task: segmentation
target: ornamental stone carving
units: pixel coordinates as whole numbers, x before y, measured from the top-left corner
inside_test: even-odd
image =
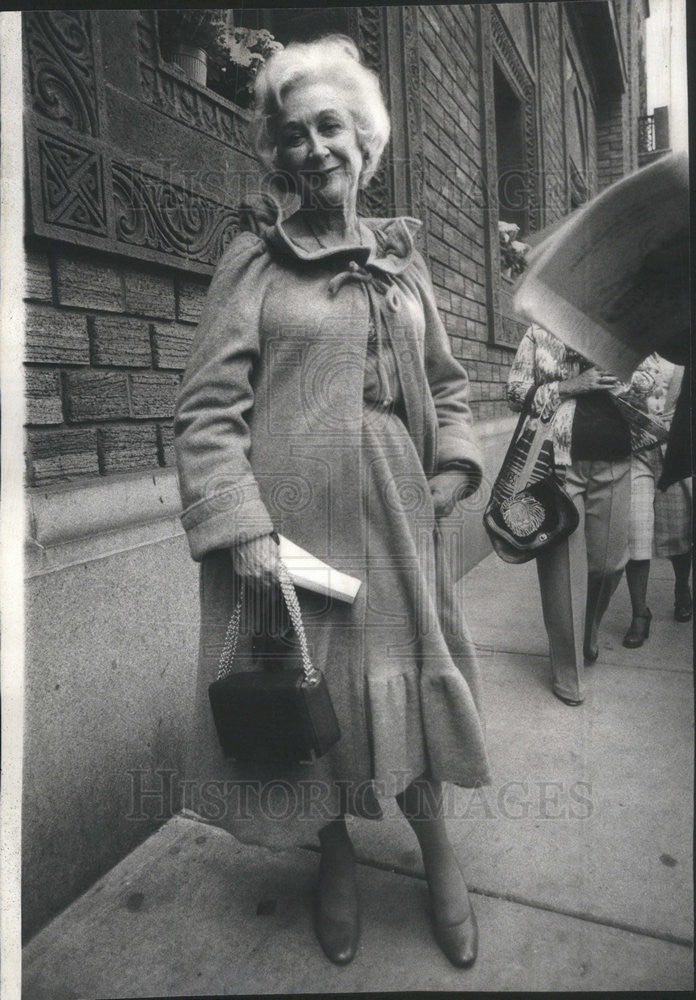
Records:
[[[32,108],[39,115],[74,130],[94,136],[99,134],[98,108],[95,81],[95,65],[92,33],[91,14],[85,11],[47,11],[24,14],[28,77]]]
[[[39,169],[42,187],[44,219],[49,224],[68,227],[96,235],[108,235],[108,228],[104,192],[103,164],[99,152],[50,134],[38,132],[38,143]]]
[[[199,183],[194,186],[183,169],[178,173],[175,159],[143,161],[140,148],[133,148],[123,123],[131,97],[109,79],[107,65],[120,53],[111,35],[100,36],[104,25],[96,11],[41,11],[24,14],[26,129],[29,207],[32,232],[51,239],[169,265],[209,275],[239,225],[236,193],[228,188],[226,171],[199,171]],[[155,126],[156,111],[196,130],[238,151],[247,145],[241,137],[245,112],[162,68],[154,25],[154,12],[133,11],[122,24],[131,29],[139,49],[131,54],[146,96],[146,114]],[[114,120],[125,145],[123,149],[112,136]],[[102,41],[107,50],[107,59],[101,59]],[[215,191],[209,191],[211,177],[216,180]],[[141,100],[133,108],[144,109]]]
[[[115,234],[118,241],[204,264],[214,265],[238,229],[239,216],[237,211],[161,178],[131,168],[113,161],[112,166],[115,227]]]
[[[386,29],[385,12],[380,7],[350,8],[349,15],[349,29],[358,46],[365,65],[376,73],[382,82],[386,76]],[[389,168],[385,158],[365,189],[360,194],[359,210],[364,216],[383,217],[393,214],[394,197]]]

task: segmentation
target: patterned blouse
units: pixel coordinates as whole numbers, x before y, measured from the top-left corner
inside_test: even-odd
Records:
[[[571,452],[572,431],[576,400],[572,398],[561,401],[559,394],[559,382],[575,377],[590,365],[583,357],[565,346],[558,338],[536,325],[532,325],[522,338],[509,374],[507,396],[512,409],[521,411],[527,393],[532,386],[538,386],[534,395],[532,414],[537,417],[544,409],[556,411],[553,427],[555,462],[559,465],[571,465]],[[612,397],[618,396],[619,405],[623,400],[641,413],[660,422],[660,417],[664,410],[667,384],[671,373],[667,371],[667,363],[656,354],[651,354],[634,372],[630,383],[621,385],[618,394],[612,391]],[[632,452],[655,445],[660,438],[638,422],[629,418]]]

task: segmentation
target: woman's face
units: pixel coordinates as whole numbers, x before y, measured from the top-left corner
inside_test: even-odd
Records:
[[[326,208],[353,208],[357,197],[358,184],[364,161],[358,142],[352,115],[341,92],[328,83],[308,83],[297,83],[287,94],[278,120],[277,164],[292,176],[305,205]]]

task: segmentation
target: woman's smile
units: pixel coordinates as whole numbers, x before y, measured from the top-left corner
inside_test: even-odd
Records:
[[[321,181],[325,181],[336,172],[341,169],[339,165],[318,170],[314,169],[300,171],[300,172],[304,178],[317,178]]]

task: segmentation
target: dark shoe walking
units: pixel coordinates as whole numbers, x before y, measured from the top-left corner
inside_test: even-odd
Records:
[[[690,588],[687,586],[685,590],[681,592],[675,592],[674,619],[679,622],[689,622],[692,618],[692,597]]]
[[[649,636],[650,628],[650,624],[652,617],[650,610],[646,607],[644,613],[639,615],[634,615],[630,626],[623,639],[623,646],[627,648],[639,648]]]
[[[599,657],[599,646],[591,647],[586,645],[583,647],[584,663],[587,666],[594,665],[597,661]]]

